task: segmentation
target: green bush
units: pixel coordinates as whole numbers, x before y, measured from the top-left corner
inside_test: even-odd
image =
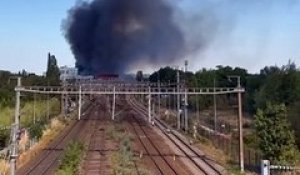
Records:
[[[80,162],[81,156],[84,150],[84,146],[81,142],[75,141],[74,141],[70,143],[69,144],[66,149],[57,174],[60,175],[71,175],[76,174],[77,170],[77,168]]]
[[[9,139],[10,135],[10,131],[8,130],[0,130],[0,149],[4,148],[6,145]]]
[[[117,152],[112,155],[114,160],[113,164],[114,164],[113,170],[113,174],[118,175],[130,175],[134,174],[135,170],[134,164],[134,160],[132,146],[132,139],[130,136],[126,135],[125,135],[122,140],[120,144],[120,148],[118,152]],[[143,174],[145,174],[144,172]]]
[[[258,140],[258,146],[263,154],[264,158],[268,159],[273,162],[278,163],[293,163],[295,160],[295,154],[297,150],[295,143],[295,137],[293,131],[291,130],[289,121],[287,119],[287,113],[286,108],[284,104],[279,105],[275,105],[270,103],[269,102],[264,110],[258,110],[255,116],[255,121],[256,133]]]
[[[106,133],[109,137],[111,139],[115,141],[120,141],[123,137],[124,139],[124,135],[125,131],[123,127],[121,126],[123,125],[117,124],[111,124],[106,131]]]
[[[45,122],[36,122],[34,125],[34,123],[29,126],[29,134],[31,138],[34,138],[38,140],[42,137],[43,131],[45,128]]]
[[[65,169],[61,170],[62,169],[58,170],[59,171],[55,174],[58,175],[74,175],[74,173],[72,169],[70,168],[72,167],[66,167]]]

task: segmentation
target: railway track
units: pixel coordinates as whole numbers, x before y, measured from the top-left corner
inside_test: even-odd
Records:
[[[66,129],[45,149],[33,160],[28,163],[17,171],[17,175],[46,175],[54,174],[59,165],[59,159],[62,157],[64,149],[71,140],[75,139],[84,141],[88,148],[80,174],[110,174],[109,167],[105,162],[107,158],[104,154],[107,150],[105,145],[105,120],[109,120],[109,117],[103,101],[96,102],[87,109],[87,111],[80,121],[76,121],[73,123]],[[129,112],[126,117],[129,128],[136,137],[139,144],[145,152],[145,155],[154,168],[155,174],[177,175],[190,174],[190,173],[180,167],[181,164],[176,163],[173,159],[172,155],[169,155],[164,152],[161,145],[153,135],[153,130],[146,121],[139,116],[147,116],[148,112],[146,108],[132,99],[127,99],[127,102],[135,112]],[[189,163],[198,168],[198,174],[213,175],[221,175],[222,173],[217,169],[200,154],[189,145],[178,133],[171,131],[167,133],[166,130],[169,130],[167,125],[158,119],[154,119],[157,127],[176,147],[189,161]],[[135,164],[138,175],[139,171],[135,161]]]
[[[183,139],[183,138],[179,133],[169,129],[169,128],[165,123],[160,120],[156,118],[153,118],[157,127],[180,151],[187,157],[191,164],[197,168],[200,173],[207,175],[221,175],[225,174],[218,164],[209,162],[208,158],[203,154],[201,154],[189,145],[189,143]],[[144,117],[148,115],[148,112],[146,108],[142,105],[131,98],[130,98],[126,100],[128,101],[128,102],[137,113],[142,115]]]
[[[80,171],[80,174],[84,175],[95,174],[110,174],[109,168],[106,164],[106,160],[107,158],[105,154],[106,148],[105,130],[106,120],[108,120],[108,118],[105,114],[105,110],[103,110],[104,108],[100,106],[98,111],[97,109],[91,119],[93,123],[90,126],[90,130],[89,137],[86,141],[88,142],[87,148],[88,148],[86,155],[83,160],[82,167]]]
[[[145,132],[143,128],[146,124],[139,121],[138,120],[136,117],[137,116],[132,115],[131,118],[130,124],[133,129],[133,130],[139,141],[143,147],[147,156],[148,154],[151,160],[154,164],[156,168],[157,169],[153,171],[157,171],[157,173],[162,174],[177,174],[175,170],[161,153],[157,147],[153,142],[148,135],[149,134]]]
[[[92,107],[86,110],[89,112],[83,119],[83,120],[73,122],[69,127],[70,128],[65,129],[55,140],[51,142],[47,148],[42,150],[37,157],[30,161],[22,167],[18,169],[16,174],[19,175],[50,175],[54,174],[59,165],[59,160],[63,154],[64,149],[70,141],[74,139],[78,139],[84,137],[84,130],[87,128],[88,124],[88,120],[86,120],[90,117],[90,111],[92,111],[93,107]]]

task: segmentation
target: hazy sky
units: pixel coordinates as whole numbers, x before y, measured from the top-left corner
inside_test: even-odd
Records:
[[[186,56],[190,63],[190,69],[197,70],[203,67],[212,68],[218,65],[242,66],[252,72],[257,72],[266,65],[282,65],[287,63],[289,59],[295,62],[299,68],[300,62],[300,1],[294,0],[172,0],[181,8],[181,12],[175,12],[178,14],[184,14],[187,16],[180,18],[176,18],[177,22],[181,24],[188,34],[187,39],[196,40],[203,38],[207,40],[203,48],[195,53]],[[69,47],[62,34],[61,29],[61,21],[67,16],[67,11],[75,4],[76,0],[58,0],[54,1],[28,0],[0,0],[0,69],[9,70],[15,72],[23,69],[40,74],[45,71],[48,51],[56,55],[59,65],[65,65],[74,66],[74,59]],[[205,35],[197,35],[198,30],[204,30]],[[183,60],[169,65],[183,64]],[[189,24],[194,27],[190,28],[183,26]]]

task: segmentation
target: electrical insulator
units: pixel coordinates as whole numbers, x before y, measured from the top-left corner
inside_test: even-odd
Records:
[[[275,169],[280,170],[288,170],[289,171],[295,169],[291,166],[281,165],[270,165],[270,169],[272,169],[277,170]]]

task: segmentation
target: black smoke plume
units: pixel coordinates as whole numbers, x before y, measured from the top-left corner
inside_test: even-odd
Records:
[[[94,75],[106,73],[123,73],[128,70],[129,65],[142,62],[149,64],[161,64],[170,63],[182,56],[185,50],[185,40],[182,32],[175,22],[173,17],[174,9],[166,0],[95,0],[91,2],[81,2],[71,9],[63,26],[63,30],[66,38],[70,45],[76,60],[76,66],[81,74],[90,74]]]

